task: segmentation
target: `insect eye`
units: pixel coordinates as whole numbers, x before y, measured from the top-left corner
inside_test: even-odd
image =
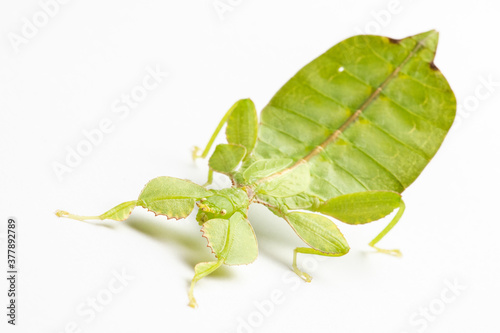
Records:
[[[201,200],[199,201],[203,202],[207,201],[207,198],[201,198]]]
[[[220,212],[221,215],[224,215],[228,212],[224,209],[222,209]]]
[[[200,203],[196,203],[197,206],[203,211],[208,212],[212,212],[212,210],[205,204]]]

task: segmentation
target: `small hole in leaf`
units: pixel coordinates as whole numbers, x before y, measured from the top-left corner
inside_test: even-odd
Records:
[[[338,70],[338,72],[343,72],[344,71],[344,67],[340,67]]]

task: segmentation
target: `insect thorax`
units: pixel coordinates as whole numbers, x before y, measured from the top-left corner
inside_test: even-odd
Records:
[[[233,187],[220,190],[210,190],[215,194],[209,197],[201,199],[197,204],[199,210],[196,217],[197,221],[201,224],[211,219],[217,218],[228,219],[236,212],[240,212],[246,217],[249,204],[249,199],[246,192],[240,188]]]

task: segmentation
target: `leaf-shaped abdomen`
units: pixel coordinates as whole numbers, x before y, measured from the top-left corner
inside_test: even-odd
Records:
[[[445,78],[432,63],[437,45],[438,35],[435,30],[398,41],[391,40],[385,37],[360,35],[350,38],[338,44],[303,68],[281,88],[262,112],[258,143],[255,152],[255,159],[292,158],[296,163],[305,158],[310,165],[311,181],[307,192],[324,200],[343,194],[371,190],[388,190],[400,193],[414,181],[437,151],[454,119],[456,104],[454,95]]]

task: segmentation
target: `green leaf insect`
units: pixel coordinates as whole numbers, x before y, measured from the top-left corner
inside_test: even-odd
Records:
[[[397,210],[388,226],[368,244],[379,252],[400,256],[400,251],[376,247],[378,243],[401,218],[405,208],[401,193],[415,180],[438,150],[454,120],[457,103],[449,84],[433,62],[438,41],[438,33],[434,30],[399,40],[379,36],[359,35],[344,40],[304,67],[281,88],[261,112],[260,123],[253,102],[249,99],[240,100],[233,105],[220,122],[204,150],[195,147],[193,158],[206,158],[217,136],[225,124],[227,144],[217,145],[209,160],[209,185],[215,171],[227,175],[233,182],[233,187],[220,190],[209,189],[186,180],[167,177],[156,177],[146,185],[137,200],[125,202],[99,216],[78,216],[59,210],[56,215],[81,220],[125,220],[138,205],[157,214],[177,219],[186,218],[198,206],[196,218],[216,260],[197,264],[189,293],[189,306],[196,307],[193,291],[194,284],[223,265],[239,265],[253,263],[258,253],[256,237],[247,216],[250,203],[260,203],[287,222],[307,246],[294,249],[292,269],[305,281],[310,282],[312,277],[298,268],[297,253],[336,257],[345,255],[350,249],[346,240],[332,219],[354,225],[376,221]]]

